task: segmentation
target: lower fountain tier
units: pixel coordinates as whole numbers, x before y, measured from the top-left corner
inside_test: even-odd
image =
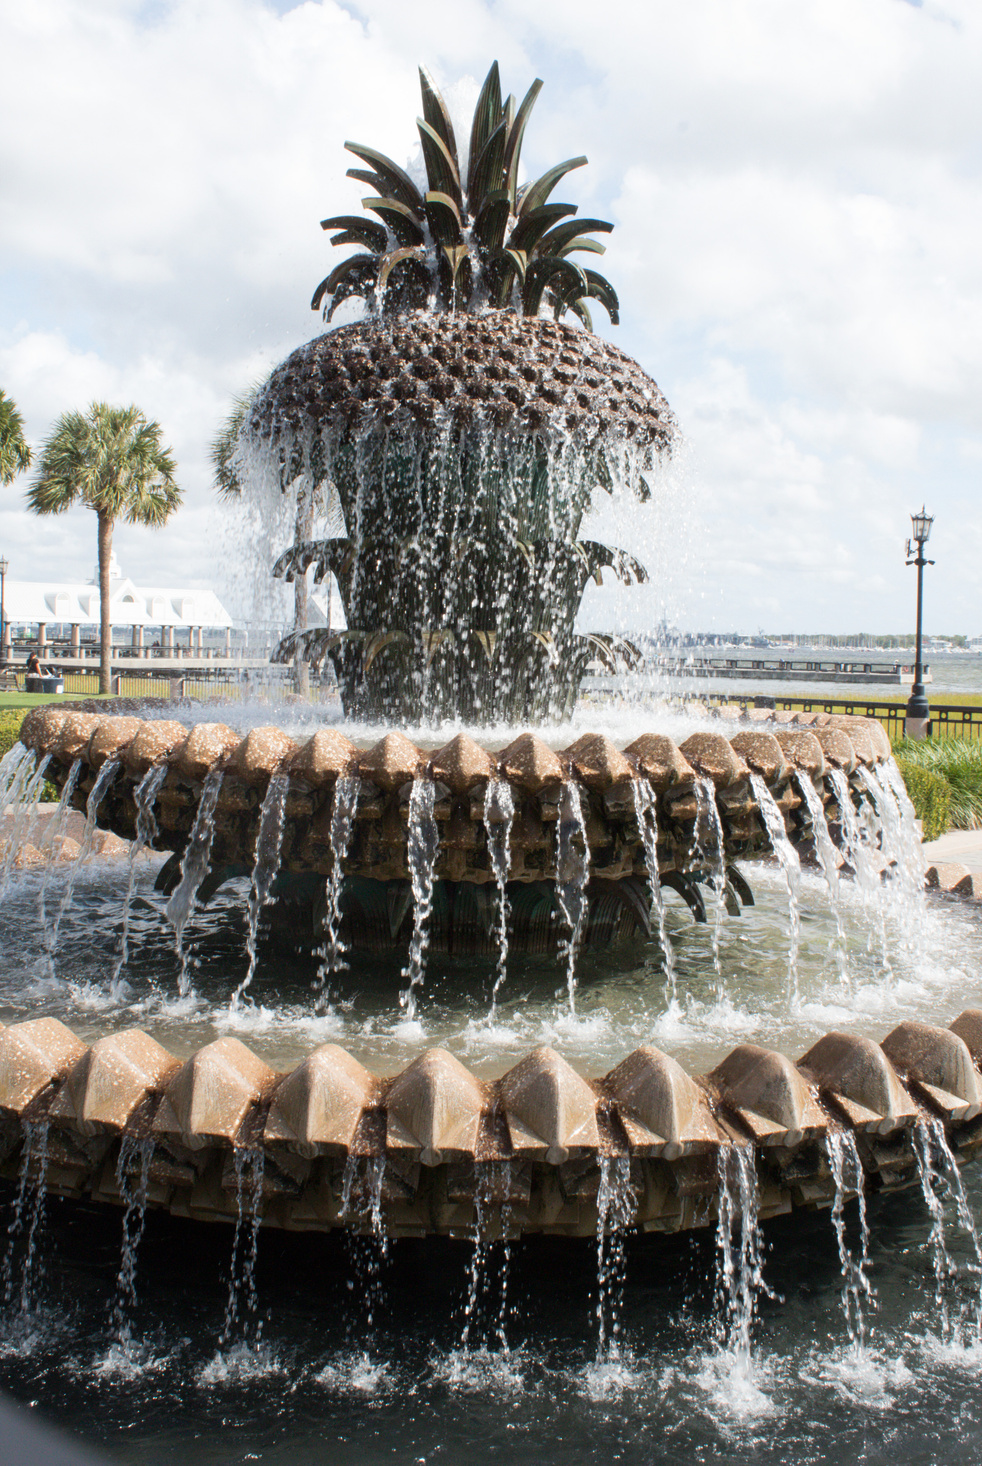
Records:
[[[734,861],[768,855],[773,851],[752,780],[762,781],[783,817],[789,840],[807,855],[814,835],[803,780],[816,789],[834,837],[840,820],[831,775],[843,773],[857,805],[865,797],[862,772],[890,755],[883,727],[873,720],[807,715],[809,725],[758,724],[729,738],[715,732],[694,732],[680,745],[659,734],[643,735],[622,752],[604,735],[586,735],[558,754],[529,732],[494,754],[463,734],[435,752],[425,752],[396,732],[362,751],[334,728],[319,731],[302,746],[276,728],[253,729],[245,738],[221,724],[184,725],[73,712],[64,708],[34,710],[24,721],[21,740],[47,762],[46,775],[63,789],[77,761],[72,804],[84,810],[100,775],[100,801],[92,813],[100,826],[130,840],[137,832],[139,784],[154,767],[167,766],[153,797],[154,847],[175,853],[161,874],[161,890],[176,886],[208,776],[222,775],[209,830],[202,898],[230,877],[249,874],[255,862],[263,811],[277,780],[284,814],[277,894],[291,896],[290,876],[329,876],[339,859],[345,878],[392,885],[360,901],[351,922],[355,941],[364,926],[369,946],[387,945],[386,926],[394,940],[402,923],[394,918],[411,876],[408,851],[414,786],[430,781],[435,854],[432,876],[440,883],[495,887],[494,839],[507,851],[507,883],[555,887],[565,825],[568,869],[559,879],[589,879],[594,933],[646,932],[651,855],[642,826],[646,807],[655,817],[659,879],[682,893],[698,919],[705,919],[698,882],[721,877]],[[481,950],[481,897],[455,903],[463,913],[457,950],[465,950],[468,924],[476,933],[469,950]],[[342,790],[353,813],[350,833],[341,852],[336,849],[336,808]],[[751,897],[744,882],[731,870],[723,897],[734,914]],[[530,918],[532,949],[550,946],[539,929],[553,918],[539,915]]]
[[[940,1121],[959,1164],[975,1158],[982,1144],[982,1010],[968,1010],[947,1029],[903,1022],[881,1043],[837,1032],[822,1037],[797,1064],[776,1052],[741,1044],[708,1075],[692,1078],[674,1060],[650,1046],[637,1049],[602,1079],[585,1080],[551,1048],[537,1048],[496,1081],[480,1080],[445,1050],[429,1049],[393,1078],[378,1078],[338,1046],[321,1045],[289,1073],[277,1073],[234,1037],[219,1038],[182,1063],[141,1030],[127,1030],[86,1045],[54,1018],[32,1020],[0,1029],[0,1173],[11,1180],[45,1156],[44,1182],[53,1193],[120,1204],[119,1158],[122,1143],[136,1173],[147,1158],[150,1204],[201,1220],[233,1220],[238,1213],[246,1164],[263,1224],[295,1230],[370,1229],[370,1200],[381,1208],[381,1225],[389,1235],[473,1234],[479,1204],[486,1233],[595,1234],[600,1183],[612,1160],[629,1169],[634,1227],[671,1232],[713,1222],[724,1148],[753,1147],[764,1217],[803,1207],[828,1206],[836,1196],[824,1138],[848,1129],[854,1133],[867,1187],[897,1189],[917,1182],[914,1133],[922,1124]]]

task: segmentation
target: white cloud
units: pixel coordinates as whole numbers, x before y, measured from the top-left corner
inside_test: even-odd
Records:
[[[344,138],[359,138],[403,158],[412,150],[419,60],[448,85],[499,58],[506,84],[523,92],[537,71],[547,80],[526,143],[530,171],[584,150],[592,163],[570,181],[583,208],[616,220],[606,264],[622,295],[625,324],[610,334],[641,360],[668,393],[687,433],[687,450],[660,511],[613,525],[655,559],[658,584],[636,601],[642,620],[671,605],[693,625],[900,629],[910,621],[911,585],[901,554],[909,510],[926,498],[935,509],[938,573],[929,584],[928,621],[938,629],[982,631],[982,610],[973,591],[982,537],[978,490],[982,356],[982,195],[979,188],[982,23],[969,0],[911,6],[898,0],[610,0],[599,18],[595,0],[430,0],[308,1],[285,11],[257,0],[176,0],[147,8],[136,0],[38,0],[3,7],[5,83],[0,102],[1,385],[20,403],[35,441],[59,413],[98,397],[136,401],[160,421],[178,457],[188,505],[163,534],[120,530],[120,556],[130,572],[200,580],[214,577],[207,444],[229,397],[317,329],[308,298],[332,259],[317,219],[358,207],[362,186],[345,179]],[[18,484],[0,513],[3,548],[15,566],[41,553],[60,574],[88,571],[93,537],[84,518],[37,522],[18,510]],[[594,609],[619,615],[630,599],[599,599]]]

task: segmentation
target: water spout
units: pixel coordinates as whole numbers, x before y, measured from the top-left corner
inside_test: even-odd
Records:
[[[343,775],[337,779],[334,790],[329,835],[331,866],[326,885],[324,937],[319,953],[321,959],[314,985],[315,991],[323,995],[319,1005],[327,1000],[324,990],[330,977],[343,970],[345,946],[340,935],[341,912],[340,907],[344,878],[344,863],[347,856],[354,827],[360,789],[360,779]]]
[[[649,783],[641,778],[631,782],[636,817],[643,844],[651,902],[651,926],[657,933],[665,981],[665,998],[670,1011],[677,1002],[677,975],[674,949],[667,928],[666,904],[660,878],[657,851],[659,831],[657,821],[657,800]]]
[[[510,865],[510,843],[515,811],[511,787],[506,780],[489,779],[485,791],[483,817],[488,843],[489,856],[497,890],[497,942],[498,950],[496,975],[492,991],[491,1019],[494,1019],[498,994],[507,974],[509,905],[507,894],[507,882]]]
[[[184,932],[198,891],[207,873],[214,832],[214,813],[223,779],[223,771],[213,767],[206,776],[191,832],[183,857],[179,882],[163,909],[175,932],[175,950],[180,963],[178,986],[182,997],[187,995],[190,984],[187,959],[183,943]]]
[[[262,909],[269,902],[274,881],[279,868],[284,827],[286,801],[289,790],[289,775],[279,773],[271,778],[262,803],[248,906],[248,932],[246,945],[248,964],[246,975],[233,994],[230,1005],[230,1011],[237,1009],[255,974],[257,958],[258,927]]]
[[[401,976],[408,984],[400,994],[400,1003],[410,1021],[416,1018],[417,994],[423,983],[427,950],[429,944],[434,882],[434,872],[439,846],[439,832],[434,815],[435,801],[435,783],[431,778],[413,780],[409,803],[407,853],[413,898],[413,930],[409,948],[408,963]]]
[[[556,866],[556,892],[559,905],[568,930],[564,953],[567,969],[567,985],[570,1013],[575,1014],[576,963],[580,945],[584,935],[589,909],[587,890],[589,880],[590,852],[583,806],[582,792],[576,782],[566,781],[562,784],[557,837]]]

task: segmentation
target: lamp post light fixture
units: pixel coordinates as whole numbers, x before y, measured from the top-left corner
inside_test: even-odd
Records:
[[[0,666],[5,666],[7,658],[6,647],[6,625],[4,603],[4,586],[5,576],[9,567],[8,561],[4,557],[0,557]]]
[[[935,562],[924,557],[924,548],[929,538],[933,519],[922,506],[921,512],[911,515],[912,535],[906,545],[907,565],[917,565],[917,598],[915,660],[914,680],[906,710],[905,727],[905,737],[920,740],[928,736],[930,731],[930,709],[925,693],[922,668],[922,629],[923,573],[924,566]]]

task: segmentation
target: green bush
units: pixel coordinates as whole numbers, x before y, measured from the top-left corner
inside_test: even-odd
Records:
[[[894,753],[906,776],[906,767],[918,767],[942,777],[948,783],[950,794],[949,829],[982,829],[982,741],[955,737],[944,737],[917,742],[902,740],[894,745]]]
[[[897,762],[918,818],[922,821],[923,837],[926,841],[934,840],[950,828],[951,789],[946,779],[940,774],[915,762],[898,755]]]

